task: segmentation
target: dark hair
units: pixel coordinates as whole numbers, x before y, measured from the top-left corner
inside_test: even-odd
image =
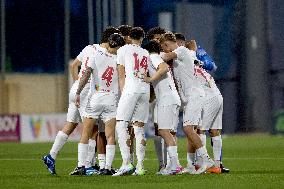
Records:
[[[107,43],[110,36],[115,33],[119,33],[119,30],[114,27],[110,26],[106,28],[102,34],[101,44],[102,43]]]
[[[149,40],[153,40],[154,39],[154,35],[159,34],[161,35],[162,34],[166,33],[166,30],[164,28],[158,27],[153,27],[155,28],[151,28],[147,33],[147,39]]]
[[[129,36],[130,34],[130,32],[132,28],[132,26],[128,25],[122,25],[117,28],[122,36]]]
[[[145,34],[143,28],[139,27],[135,27],[131,29],[130,34],[130,38],[134,39],[135,40],[140,40],[142,37],[143,39]]]
[[[158,54],[162,51],[161,46],[158,42],[152,40],[152,41],[147,42],[143,47],[145,49],[149,51],[149,53],[158,53]]]
[[[108,42],[110,47],[113,48],[120,47],[125,45],[125,41],[123,37],[124,36],[119,35],[121,34],[116,33],[114,34],[113,34],[109,37]]]
[[[177,40],[180,40],[185,41],[186,39],[184,35],[180,33],[175,33],[175,36]]]

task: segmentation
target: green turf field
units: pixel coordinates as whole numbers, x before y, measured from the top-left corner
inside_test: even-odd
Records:
[[[76,166],[77,150],[77,143],[67,143],[58,157],[57,162],[57,172],[58,176],[51,176],[41,162],[41,158],[51,147],[51,143],[35,144],[27,144],[5,143],[0,143],[0,188],[36,188],[60,188],[64,189],[75,188],[80,188],[84,189],[91,188],[111,188],[115,189],[132,188],[136,189],[141,188],[169,188],[173,189],[178,188],[266,188],[284,188],[284,137],[271,136],[265,135],[250,135],[246,136],[228,136],[223,139],[224,163],[227,167],[231,169],[231,173],[219,175],[208,174],[202,175],[157,176],[155,173],[157,166],[152,140],[148,140],[146,156],[145,167],[148,170],[146,175],[141,177],[129,176],[120,177],[100,176],[68,176],[69,172]],[[179,154],[182,165],[186,165],[185,139],[179,139]],[[116,158],[114,163],[115,167],[119,167],[120,163],[118,149]]]

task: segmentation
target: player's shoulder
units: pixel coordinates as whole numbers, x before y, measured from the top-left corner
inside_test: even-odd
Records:
[[[160,54],[154,53],[155,54],[151,54],[149,55],[151,63],[156,67],[158,67],[158,65],[164,62],[163,59],[162,59]]]
[[[117,50],[117,54],[124,52],[128,49],[128,44],[125,45],[121,47]]]
[[[149,51],[141,47],[142,51],[149,56],[150,56],[149,52],[147,52]]]
[[[187,48],[184,46],[179,46],[178,48],[173,51],[175,52],[184,53],[191,54],[189,55],[195,56],[196,54],[196,52]]]
[[[91,44],[93,45],[89,45],[85,46],[83,50],[82,51],[82,52],[89,53],[93,53],[97,51],[97,50],[101,48],[99,45],[100,44]]]
[[[184,46],[180,46],[175,50],[180,51],[189,51],[189,49]]]
[[[156,59],[161,60],[162,60],[161,55],[156,53],[152,53],[154,54],[150,54],[149,56],[151,60],[158,60]]]

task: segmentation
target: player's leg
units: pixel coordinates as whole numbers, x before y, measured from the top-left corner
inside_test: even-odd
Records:
[[[215,110],[216,114],[214,118],[211,126],[209,131],[210,133],[211,140],[211,144],[213,148],[213,155],[216,167],[220,167],[222,173],[228,173],[229,171],[229,169],[225,168],[222,164],[222,135],[221,137],[222,123],[223,105],[223,99],[221,95],[219,95],[214,98],[217,105],[218,109]]]
[[[195,154],[196,150],[194,146],[189,137],[185,138],[187,139],[187,165],[185,169],[184,167],[183,173],[194,174],[196,173],[195,164],[194,166],[195,158]]]
[[[95,119],[86,117],[83,122],[83,130],[81,136],[80,141],[78,145],[78,164],[74,171],[69,174],[72,175],[85,175],[86,173],[85,167],[86,163],[86,159],[88,154],[88,146],[89,138],[91,137],[96,121]]]
[[[201,127],[203,126],[199,125],[199,127],[196,132],[197,132],[201,140],[203,147],[204,145],[207,149],[206,144],[206,130],[202,130],[205,129]],[[194,163],[197,170],[202,165],[203,161],[201,157],[196,154],[198,153],[195,153],[195,163]]]
[[[137,175],[141,175],[145,174],[143,162],[144,162],[145,154],[146,145],[146,141],[144,127],[144,123],[142,122],[135,121],[133,124],[134,131],[136,142],[136,151],[137,163],[135,172]]]
[[[62,129],[62,130],[57,133],[55,140],[51,149],[50,152],[51,157],[55,160],[57,156],[57,155],[67,141],[67,140],[69,136],[74,130],[78,124],[79,123],[68,122],[68,120]]]
[[[158,174],[176,174],[182,171],[179,168],[179,162],[178,157],[176,140],[172,132],[176,132],[177,127],[179,120],[179,106],[175,105],[169,105],[167,106],[157,106],[157,118],[159,130],[159,134],[163,139],[165,141],[167,153],[167,164],[165,169],[157,173]]]
[[[104,130],[103,129],[103,133],[102,131],[99,132],[98,137],[98,143],[97,147],[98,153],[98,158],[100,170],[103,169],[104,169],[106,161],[106,148],[107,142]]]
[[[172,174],[176,174],[180,173],[178,157],[177,146],[176,140],[171,132],[176,130],[178,122],[179,116],[178,118],[179,112],[179,107],[176,105],[170,105],[168,106],[158,106],[158,119],[159,133],[163,138],[167,147],[168,157],[168,161],[166,169],[161,171],[160,174],[167,174],[165,175]]]
[[[154,123],[155,134],[154,137],[154,144],[157,157],[159,165],[159,167],[158,172],[162,170],[164,167],[165,169],[164,156],[164,140],[159,134],[158,124],[156,123]]]
[[[107,142],[106,149],[106,161],[104,169],[103,169],[100,171],[102,175],[111,175],[115,174],[114,170],[112,170],[112,163],[114,159],[115,153],[115,130],[116,120],[117,119],[113,118],[107,121],[106,120],[105,127],[105,134]]]
[[[196,150],[197,155],[198,155],[203,159],[203,163],[201,167],[198,169],[196,173],[199,174],[204,172],[209,168],[215,165],[214,164],[214,163],[209,156],[207,152],[206,147],[202,145],[202,142],[200,138],[196,132],[194,128],[197,127],[201,119],[201,113],[203,100],[202,97],[197,97],[195,98],[189,98],[184,113],[184,131],[188,139],[193,145]]]
[[[95,155],[96,151],[96,147],[97,141],[96,141],[98,133],[98,124],[95,124],[92,133],[91,137],[89,139],[88,149],[88,153],[87,155],[85,169],[86,167],[86,174],[88,175],[92,174],[99,173],[99,169],[94,162],[96,161],[96,157]]]
[[[136,106],[134,110],[132,119],[133,123],[134,132],[136,140],[136,150],[137,164],[136,169],[134,175],[144,175],[145,173],[143,162],[144,162],[146,146],[146,139],[145,135],[144,124],[147,123],[149,115],[149,111],[145,111],[145,110],[149,110],[149,94],[140,94],[137,101]]]
[[[42,158],[44,163],[47,167],[49,172],[52,174],[56,174],[55,165],[55,161],[58,154],[64,145],[66,143],[69,136],[74,130],[78,124],[81,119],[80,116],[78,109],[73,102],[70,102],[68,109],[67,117],[67,121],[62,130],[57,133],[56,137],[49,154],[46,155]]]
[[[128,126],[128,130],[130,137],[130,160],[133,165],[134,162],[134,158],[135,160],[134,155],[134,137],[135,139],[134,130],[131,122]]]
[[[171,133],[176,142],[176,143],[178,147],[178,139],[176,133],[177,135],[177,125],[176,128],[175,127],[172,131],[171,129]],[[183,168],[181,165],[179,161],[179,158],[177,158],[178,164],[178,168],[181,172]],[[177,155],[178,157],[178,152]]]
[[[102,105],[98,103],[100,100],[100,95],[95,93],[89,98],[89,99],[86,106],[84,114],[83,127],[83,128],[80,141],[78,145],[78,164],[74,171],[69,174],[72,175],[82,175],[86,174],[86,169],[85,169],[87,157],[88,155],[88,143],[90,138],[92,137],[96,121],[99,117],[100,116],[103,109]],[[95,173],[92,170],[88,170],[88,175]]]
[[[202,159],[202,164],[200,168],[198,169],[196,173],[199,174],[204,172],[208,169],[214,165],[214,163],[210,158],[208,154],[207,149],[203,146],[200,138],[196,132],[195,133],[194,127],[198,125],[187,125],[185,126],[184,127],[184,131],[189,141],[188,145],[193,145],[193,146],[196,150],[197,155],[201,157]]]
[[[170,131],[170,129],[159,129],[159,134],[164,140],[167,147],[167,152],[169,156],[169,161],[167,164],[167,165],[166,169],[160,171],[158,174],[176,174],[178,169],[178,163],[177,146],[175,140],[173,136]]]
[[[131,122],[132,117],[138,98],[139,97],[135,94],[122,93],[121,97],[118,104],[117,110],[116,121],[117,119],[116,125],[116,129],[118,141],[119,146],[122,158],[122,165],[117,173],[112,176],[119,176],[131,173],[132,172],[134,168],[130,160],[130,136],[128,131],[128,127],[130,120]]]

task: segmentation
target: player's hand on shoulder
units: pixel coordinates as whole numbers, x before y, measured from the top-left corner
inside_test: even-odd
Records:
[[[143,81],[147,83],[151,83],[151,78],[146,76],[146,77],[143,78]]]
[[[147,83],[151,83],[151,78],[150,76],[149,78],[147,73],[145,73],[141,76],[143,76],[143,81]]]

